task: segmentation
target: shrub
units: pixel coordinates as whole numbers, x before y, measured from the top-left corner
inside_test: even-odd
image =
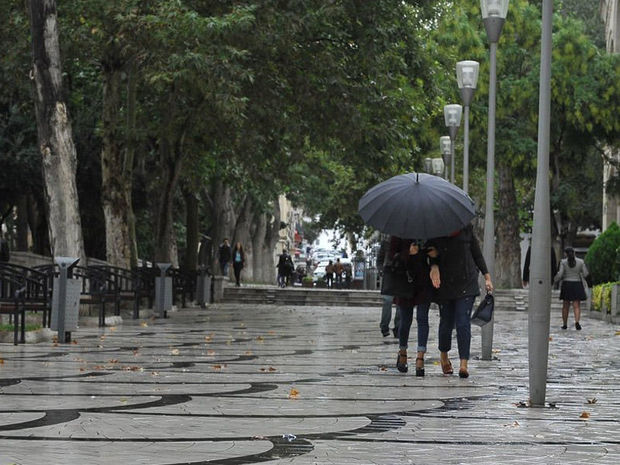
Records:
[[[605,308],[608,314],[611,310],[611,304],[612,290],[613,286],[620,284],[620,282],[610,282],[608,283],[600,284],[593,287],[592,294],[592,306],[594,310],[601,312]]]
[[[589,248],[586,256],[585,261],[592,278],[593,285],[612,282],[618,280],[618,270],[620,269],[617,257],[617,252],[620,247],[620,227],[614,222],[595,240]]]

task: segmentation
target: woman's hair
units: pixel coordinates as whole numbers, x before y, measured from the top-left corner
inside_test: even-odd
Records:
[[[568,246],[565,250],[566,255],[568,260],[568,263],[571,268],[575,267],[576,263],[575,256],[575,252],[573,248]]]

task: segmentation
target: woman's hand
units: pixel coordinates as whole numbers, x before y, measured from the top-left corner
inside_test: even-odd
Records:
[[[430,278],[434,287],[439,288],[441,283],[440,279],[440,275],[439,268],[437,265],[432,265],[430,271]]]
[[[409,249],[409,255],[415,255],[419,253],[419,248],[418,244],[414,243],[411,243]]]
[[[485,281],[485,286],[486,290],[488,293],[492,293],[494,289],[491,279],[491,277],[489,273],[488,273],[484,275]]]

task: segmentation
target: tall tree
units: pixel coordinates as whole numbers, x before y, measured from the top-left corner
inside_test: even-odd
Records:
[[[48,225],[50,233],[50,244],[53,255],[78,257],[85,263],[85,256],[78,202],[78,195],[75,177],[76,169],[76,153],[73,141],[71,125],[62,89],[62,72],[55,0],[30,0],[30,8],[33,60],[33,77],[35,88],[35,104],[38,133],[39,149],[42,156],[46,199],[48,207]]]

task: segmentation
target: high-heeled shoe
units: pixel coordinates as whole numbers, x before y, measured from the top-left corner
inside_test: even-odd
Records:
[[[398,354],[397,357],[397,362],[396,364],[398,371],[404,373],[408,372],[407,358],[407,354],[406,350],[405,350],[400,349]]]
[[[451,362],[449,360],[446,362],[440,361],[441,366],[443,374],[449,375],[453,374],[453,370]]]
[[[469,374],[467,369],[465,369],[461,368],[460,370],[459,368],[459,377],[464,379],[469,377]]]
[[[421,377],[425,376],[424,362],[424,358],[420,357],[416,357],[416,368],[415,375],[419,377]]]

